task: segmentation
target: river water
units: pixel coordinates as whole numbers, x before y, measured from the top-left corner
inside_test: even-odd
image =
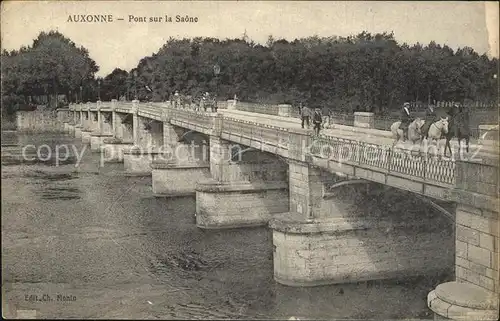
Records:
[[[84,147],[71,138],[58,135],[22,135],[12,132],[2,132],[2,303],[5,317],[70,318],[197,319],[288,319],[293,316],[302,319],[389,319],[431,318],[425,297],[435,285],[451,279],[452,274],[409,279],[404,281],[378,281],[307,288],[298,288],[283,286],[273,281],[272,234],[266,227],[207,231],[195,227],[195,197],[171,198],[156,198],[151,195],[151,177],[129,177],[123,174],[123,164],[109,164],[99,167],[99,156],[86,147],[82,163],[76,168],[72,157],[60,165],[53,161],[19,162],[20,148],[27,144],[51,146],[53,151],[58,144],[73,144],[79,154]]]

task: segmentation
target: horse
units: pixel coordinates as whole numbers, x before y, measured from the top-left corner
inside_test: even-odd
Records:
[[[414,121],[412,121],[408,127],[408,138],[414,145],[416,141],[417,141],[421,139],[421,135],[420,130],[422,126],[423,126],[425,122],[424,120],[417,117]],[[394,145],[401,139],[399,138],[404,138],[403,135],[403,131],[404,130],[400,129],[401,121],[397,121],[392,124],[390,128],[392,133],[395,140],[393,144]]]
[[[429,129],[425,135],[425,139],[431,141],[431,143],[435,140],[437,145],[438,140],[442,138],[442,134],[447,134],[449,130],[448,125],[448,117],[445,117],[435,122],[430,125]]]
[[[451,156],[452,152],[450,142],[452,138],[456,137],[458,141],[458,148],[459,154],[461,151],[461,141],[465,139],[466,147],[466,152],[469,153],[470,128],[469,123],[468,116],[464,110],[459,111],[454,113],[450,120],[448,124],[448,132],[445,134],[446,142],[444,153],[444,157],[448,148]]]

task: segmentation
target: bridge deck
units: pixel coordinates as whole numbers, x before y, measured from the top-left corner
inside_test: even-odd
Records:
[[[392,145],[394,141],[389,132],[376,130],[370,130],[362,129],[349,126],[338,125],[334,125],[335,128],[321,129],[320,136],[340,137],[376,145]],[[242,111],[232,110],[221,110],[223,115],[256,123],[294,129],[301,128],[301,123],[300,119],[287,117],[260,114]],[[476,143],[470,142],[470,153],[476,153],[477,155],[494,156],[498,156],[498,149],[493,146],[480,145]],[[413,145],[408,141],[397,146],[407,149],[412,148],[416,151],[420,150],[424,151],[424,146]],[[455,138],[451,143],[454,153],[458,151],[458,143]],[[373,134],[369,132],[384,132],[385,136]],[[313,127],[311,123],[311,131]]]

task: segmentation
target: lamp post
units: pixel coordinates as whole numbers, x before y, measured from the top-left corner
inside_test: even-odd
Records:
[[[137,100],[138,96],[137,98],[137,70],[134,70],[133,74],[134,76],[134,100]]]
[[[80,86],[80,103],[83,103],[83,86]]]
[[[218,90],[219,92],[219,77],[218,79],[220,72],[220,66],[217,64],[215,64],[213,68],[214,73],[216,81],[216,89],[214,107],[215,112],[217,112]]]
[[[100,92],[100,87],[101,81],[99,78],[98,83],[98,101],[101,101]]]

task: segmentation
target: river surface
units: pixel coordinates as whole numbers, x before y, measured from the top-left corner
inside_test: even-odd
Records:
[[[92,154],[87,146],[81,165],[75,167],[74,157],[58,164],[55,160],[19,162],[20,148],[28,143],[37,146],[48,144],[54,152],[56,144],[73,144],[79,154],[84,147],[71,138],[58,135],[22,135],[12,132],[2,132],[2,307],[4,317],[70,318],[197,319],[287,319],[293,317],[303,319],[404,319],[432,317],[426,305],[426,296],[437,284],[451,279],[451,275],[416,278],[400,281],[378,281],[307,288],[285,287],[273,281],[272,233],[266,227],[207,231],[195,227],[195,197],[171,198],[156,198],[152,196],[150,177],[130,177],[123,174],[123,164],[109,164],[99,167],[99,154]],[[46,148],[40,155],[48,157]]]

